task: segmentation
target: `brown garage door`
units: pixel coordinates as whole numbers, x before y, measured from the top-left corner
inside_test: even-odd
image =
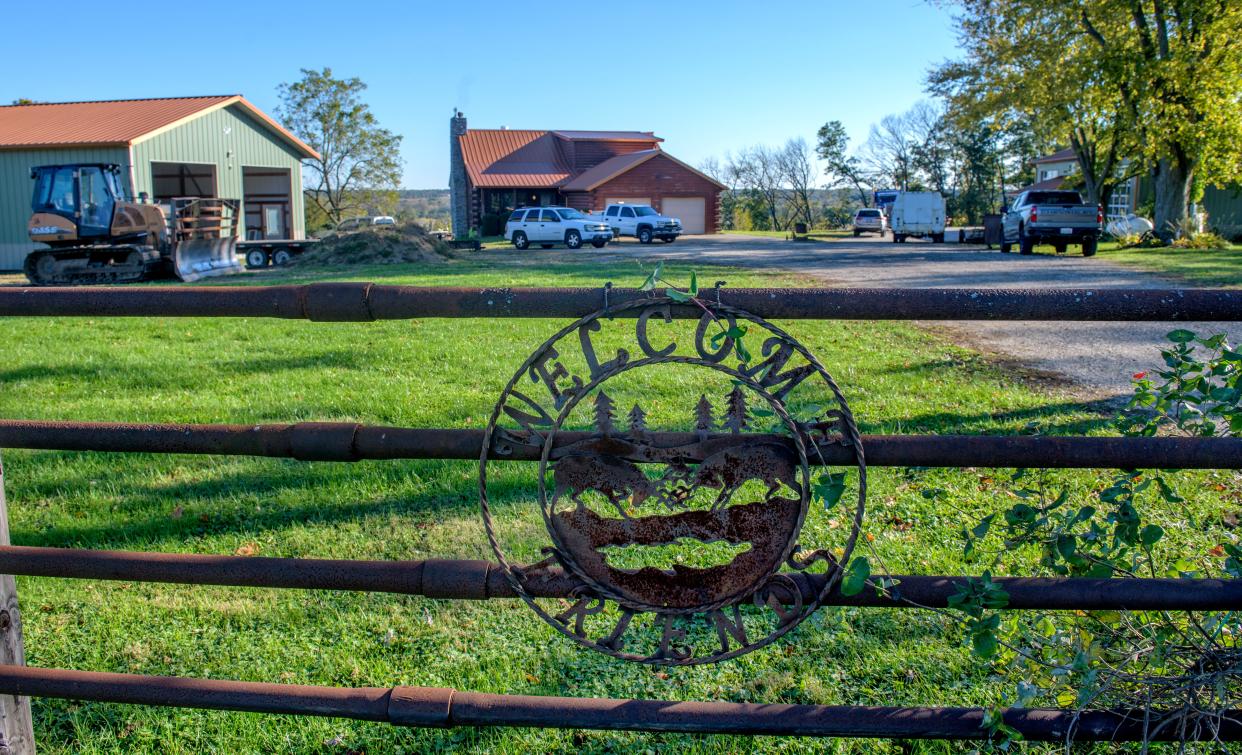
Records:
[[[702,234],[706,232],[705,197],[665,197],[662,201],[662,214],[668,216],[679,218],[682,223],[684,232],[688,234]]]

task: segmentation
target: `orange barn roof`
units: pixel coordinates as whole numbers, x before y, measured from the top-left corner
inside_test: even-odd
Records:
[[[13,105],[0,107],[0,149],[15,149],[99,146],[127,146],[159,133],[212,110],[236,104],[306,158],[318,158],[318,153],[238,94],[193,97]]]

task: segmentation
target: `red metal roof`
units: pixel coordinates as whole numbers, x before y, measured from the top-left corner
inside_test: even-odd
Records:
[[[561,141],[581,141],[644,142],[656,149],[662,140],[649,132],[625,131],[563,131],[492,129],[469,129],[459,139],[467,171],[474,186],[493,188],[556,188],[573,178],[573,169],[562,148]],[[617,158],[612,158],[603,164],[610,164]],[[579,183],[580,177],[573,179],[574,184]],[[586,172],[593,173],[598,166]]]
[[[542,187],[550,188],[558,186],[573,173],[560,150],[556,138],[549,131],[496,129],[471,129],[459,138],[465,164],[472,183],[477,187],[505,188]]]
[[[1061,176],[1047,179],[1029,185],[1018,190],[1018,194],[1025,191],[1054,191],[1064,188],[1068,176]]]
[[[561,188],[565,191],[590,191],[600,185],[662,153],[658,148],[614,156],[585,171],[568,182]]]
[[[126,146],[204,112],[236,103],[305,157],[318,157],[318,153],[239,95],[218,95],[214,96],[15,105],[0,107],[0,149],[14,149],[83,146]]]
[[[664,141],[657,137],[651,132],[625,131],[594,131],[572,130],[558,130],[551,132],[561,138],[569,140],[597,140],[618,141],[649,142],[653,144]]]
[[[1076,160],[1076,155],[1072,148],[1067,148],[1039,158],[1034,161],[1035,164],[1054,162],[1062,162],[1070,160]]]

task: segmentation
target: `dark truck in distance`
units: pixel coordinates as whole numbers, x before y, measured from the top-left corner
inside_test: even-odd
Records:
[[[1010,252],[1016,242],[1021,254],[1031,254],[1036,244],[1052,244],[1058,254],[1064,254],[1071,243],[1081,245],[1083,256],[1088,257],[1095,255],[1103,220],[1102,209],[1085,204],[1076,191],[1047,191],[1031,190],[1019,194],[1002,219],[1001,252]]]

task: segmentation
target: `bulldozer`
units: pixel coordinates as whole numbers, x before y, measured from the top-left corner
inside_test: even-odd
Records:
[[[166,204],[128,201],[122,191],[119,165],[98,163],[35,166],[30,173],[35,183],[28,232],[31,241],[44,243],[50,248],[33,250],[25,259],[24,272],[34,285],[71,285],[133,282],[173,276],[185,281],[240,272],[244,269],[237,258],[238,200],[196,197],[173,198]]]

